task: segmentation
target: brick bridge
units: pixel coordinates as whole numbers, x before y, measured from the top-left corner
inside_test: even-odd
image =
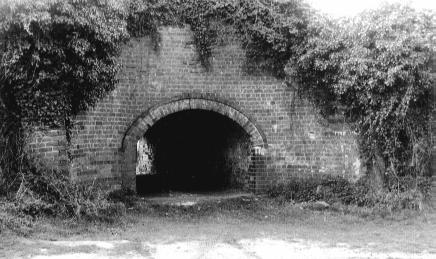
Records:
[[[150,39],[146,37],[130,41],[124,46],[120,60],[122,67],[118,77],[119,82],[115,90],[91,110],[76,118],[71,143],[68,147],[62,130],[41,131],[34,134],[30,147],[52,165],[68,167],[74,179],[81,180],[100,179],[115,187],[122,185],[138,188],[138,140],[151,137],[154,146],[169,140],[181,142],[157,151],[163,162],[156,172],[176,170],[174,164],[183,163],[179,156],[189,159],[187,153],[196,151],[192,146],[200,147],[205,151],[194,153],[208,170],[225,168],[239,175],[228,178],[237,178],[243,188],[253,191],[264,191],[273,183],[295,176],[326,174],[340,175],[354,180],[365,173],[359,158],[355,135],[340,118],[326,120],[320,117],[314,108],[296,94],[293,88],[267,74],[257,71],[255,67],[247,63],[239,41],[230,33],[220,36],[219,45],[214,47],[211,70],[207,70],[200,64],[192,39],[192,32],[187,28],[163,27],[161,31],[162,39],[158,50],[154,49]],[[229,136],[239,129],[246,134],[250,146],[245,153],[243,143]],[[199,132],[190,135],[188,141],[184,135],[188,123],[197,125],[189,129]],[[155,127],[169,132],[166,136],[152,131]],[[220,146],[220,152],[210,151],[215,146]],[[234,168],[222,166],[223,163],[231,164]],[[179,155],[166,155],[176,150]],[[196,110],[208,113],[194,114]],[[212,161],[220,158],[221,163]],[[211,140],[210,145],[203,143]],[[215,157],[209,159],[206,154]],[[184,170],[190,165],[184,164]]]

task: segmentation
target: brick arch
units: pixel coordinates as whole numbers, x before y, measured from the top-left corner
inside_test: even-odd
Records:
[[[136,149],[137,141],[159,120],[169,115],[180,111],[189,110],[206,110],[215,112],[225,116],[239,125],[249,134],[252,145],[252,162],[249,168],[250,182],[249,180],[250,190],[256,191],[256,175],[260,174],[265,168],[263,159],[265,151],[268,146],[265,135],[256,124],[240,111],[227,104],[213,100],[198,98],[187,98],[172,101],[152,108],[138,117],[126,132],[122,141],[121,150],[121,163],[120,163],[123,181],[123,186],[135,189]]]

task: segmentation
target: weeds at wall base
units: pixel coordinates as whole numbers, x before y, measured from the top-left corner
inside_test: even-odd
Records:
[[[158,216],[173,216],[181,220],[188,215],[188,219],[213,216],[222,213],[238,217],[255,217],[254,215],[267,215],[271,219],[275,214],[282,215],[284,219],[290,220],[296,208],[301,208],[304,213],[311,210],[324,210],[328,213],[348,214],[371,220],[377,218],[400,220],[415,216],[426,209],[425,201],[430,179],[424,178],[416,180],[416,184],[395,189],[390,188],[377,192],[371,192],[363,180],[353,183],[341,177],[329,176],[318,176],[290,179],[289,182],[276,185],[268,191],[269,198],[230,201],[214,204],[201,204],[196,207],[155,206],[139,200],[133,191],[125,189],[117,190],[108,193],[96,183],[89,183],[85,185],[79,185],[71,181],[63,171],[49,170],[42,166],[29,166],[26,171],[22,172],[22,181],[18,190],[13,197],[0,199],[0,231],[12,231],[24,236],[31,234],[38,219],[51,217],[57,219],[78,222],[79,225],[85,222],[96,222],[112,224],[119,221],[127,214],[127,208],[132,208],[134,212]],[[317,206],[319,201],[324,201],[327,205]],[[291,206],[291,211],[286,210],[287,206]],[[409,188],[415,186],[420,188]]]
[[[48,169],[42,166],[35,166],[35,163],[28,162],[26,170],[20,172],[21,182],[18,189],[9,193],[8,197],[0,197],[0,231],[9,230],[25,236],[31,232],[35,221],[39,218],[55,218],[69,220],[103,222],[112,223],[117,219],[126,214],[126,207],[124,203],[118,200],[111,199],[108,192],[96,183],[78,184],[72,181],[65,172],[52,169]]]
[[[327,209],[314,209],[309,205],[316,202],[304,202],[296,203],[292,201],[280,201],[274,198],[255,196],[255,197],[226,200],[219,202],[209,202],[199,203],[192,206],[161,205],[139,200],[133,206],[126,210],[124,203],[113,203],[113,213],[102,213],[97,217],[82,216],[81,218],[43,215],[32,217],[14,209],[5,212],[4,205],[0,205],[0,234],[12,232],[19,236],[30,236],[35,234],[48,232],[62,235],[69,235],[73,233],[83,233],[99,231],[127,224],[140,224],[144,217],[157,218],[164,220],[175,221],[182,223],[187,222],[196,222],[213,219],[219,220],[229,217],[233,219],[247,220],[257,222],[279,223],[294,222],[306,222],[327,217],[335,222],[343,220],[352,223],[376,222],[380,220],[384,223],[388,221],[424,221],[428,210],[419,211],[410,209],[405,209],[397,211],[391,211],[377,207],[360,206],[337,203],[331,204]]]
[[[416,183],[413,187],[398,184],[398,188],[386,188],[376,191],[370,188],[364,178],[354,184],[341,177],[325,175],[321,176],[297,177],[290,179],[285,183],[280,183],[276,184],[268,190],[268,195],[273,198],[286,202],[311,203],[322,201],[327,203],[329,209],[346,213],[356,213],[364,217],[378,215],[384,217],[405,211],[422,211],[429,208],[428,204],[429,193],[431,182],[431,178],[425,177],[421,177],[414,179]],[[410,181],[399,181],[408,183]]]

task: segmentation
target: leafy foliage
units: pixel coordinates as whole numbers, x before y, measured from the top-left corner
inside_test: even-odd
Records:
[[[428,131],[427,126],[429,117],[430,103],[429,95],[432,82],[429,63],[434,51],[436,35],[435,24],[435,14],[418,12],[408,7],[396,5],[389,5],[377,10],[369,11],[353,19],[332,23],[321,18],[315,21],[313,34],[297,59],[288,64],[287,71],[290,76],[298,78],[300,84],[299,91],[314,101],[325,115],[337,112],[342,112],[347,121],[351,123],[360,136],[360,146],[364,157],[368,159],[368,166],[379,173],[383,182],[386,173],[398,177],[406,174],[422,175],[428,172]]]
[[[422,175],[428,172],[428,136],[427,127],[430,105],[428,96],[432,82],[429,71],[429,62],[434,50],[435,31],[435,15],[431,13],[420,13],[408,7],[393,5],[365,13],[353,19],[338,21],[332,21],[320,16],[314,15],[306,5],[300,1],[288,1],[280,3],[274,1],[188,0],[171,1],[172,6],[165,5],[165,0],[153,1],[155,8],[146,8],[155,21],[163,13],[169,13],[175,17],[172,21],[166,16],[162,21],[168,24],[189,24],[194,33],[194,40],[201,62],[206,68],[210,68],[210,59],[217,36],[223,32],[226,26],[233,27],[246,50],[248,63],[254,64],[278,77],[286,76],[292,80],[298,79],[298,90],[314,102],[325,116],[341,111],[349,123],[353,125],[360,137],[362,154],[367,160],[367,164],[380,182],[388,181],[386,174],[396,177],[407,175]],[[153,22],[152,31],[157,31],[158,22]]]
[[[120,2],[109,0],[31,0],[17,1],[9,0],[0,4],[0,118],[2,122],[0,140],[14,143],[7,152],[0,152],[0,170],[22,172],[20,159],[13,158],[14,163],[9,164],[3,155],[21,154],[22,129],[28,125],[65,126],[68,132],[71,117],[91,107],[114,88],[118,66],[116,60],[122,43],[132,37],[150,36],[157,50],[159,46],[159,27],[165,25],[179,25],[188,24],[193,32],[193,39],[203,66],[211,70],[212,49],[219,35],[229,27],[233,28],[246,51],[248,60],[276,76],[298,81],[298,91],[313,101],[325,115],[341,112],[359,134],[361,150],[371,170],[389,189],[393,178],[398,180],[405,175],[424,175],[427,169],[428,147],[429,90],[432,82],[429,70],[429,61],[435,50],[435,14],[422,14],[410,8],[395,5],[368,12],[351,20],[332,21],[316,15],[301,1],[245,0],[130,0]],[[0,178],[0,182],[15,179],[16,174]]]
[[[5,199],[0,198],[0,233],[4,234],[6,231],[10,230],[14,232],[24,236],[30,233],[34,224],[34,219],[30,216],[23,213],[17,210],[17,206],[13,203]]]
[[[431,178],[425,177],[421,177],[413,178],[409,176],[400,178],[400,181],[396,182],[397,185],[382,191],[372,191],[363,178],[358,181],[353,183],[340,176],[322,175],[313,175],[315,176],[295,177],[290,178],[287,182],[282,182],[272,186],[268,191],[268,195],[272,197],[287,201],[291,200],[297,202],[308,202],[325,201],[332,205],[338,203],[338,204],[372,208],[377,208],[383,211],[391,212],[405,209],[422,210],[424,201],[429,194],[429,187],[431,184]],[[409,185],[419,185],[419,188]]]
[[[147,1],[137,0],[133,0],[128,3],[127,28],[131,36],[136,37],[150,36],[154,45],[155,50],[158,50],[160,42],[160,35],[158,30],[160,26],[169,25],[173,25],[177,23],[176,14],[177,11],[174,7],[176,3],[172,4],[170,1],[164,0],[153,0]]]
[[[226,26],[232,26],[240,38],[246,50],[249,61],[254,61],[259,64],[261,68],[269,71],[276,75],[284,76],[283,69],[290,57],[296,53],[298,47],[305,39],[307,34],[308,14],[308,6],[297,0],[282,2],[268,1],[232,0],[178,0],[174,1],[164,0],[143,1],[136,0],[131,3],[128,28],[133,36],[139,36],[150,35],[158,46],[158,27],[162,25],[177,25],[188,24],[193,32],[194,41],[199,57],[199,61],[205,68],[210,69],[210,59],[212,55],[212,49],[216,42],[218,35],[224,31]]]
[[[19,189],[15,197],[18,211],[34,217],[41,214],[80,218],[84,217],[88,219],[109,219],[113,217],[121,215],[125,212],[125,207],[119,203],[110,202],[106,191],[95,183],[89,184],[82,184],[74,182],[70,179],[67,172],[56,170],[48,170],[43,166],[39,166],[37,163],[27,160],[29,170],[24,171],[21,175],[22,181]]]
[[[341,202],[345,204],[355,204],[362,205],[363,201],[362,199],[367,191],[364,184],[361,182],[354,184],[340,176],[320,175],[313,175],[315,176],[301,177],[293,177],[285,183],[280,183],[273,186],[268,190],[268,194],[273,197],[278,197],[282,196],[285,200],[291,200],[299,202],[316,201],[323,200],[332,203],[337,202]]]
[[[149,35],[154,40],[156,49],[159,43],[158,26],[188,24],[194,32],[194,39],[201,63],[206,67],[210,66],[209,60],[212,54],[212,48],[221,27],[217,23],[234,26],[240,34],[249,58],[264,62],[264,66],[281,75],[284,66],[298,44],[304,40],[307,21],[303,6],[298,2],[291,1],[285,4],[272,3],[268,6],[257,1],[239,0],[181,0],[175,1],[161,0],[145,1],[139,0],[125,1],[121,4],[108,0],[50,0],[37,0],[35,1],[7,1],[1,5],[0,37],[5,40],[0,41],[1,72],[0,85],[1,89],[0,106],[9,121],[52,126],[62,126],[72,116],[93,106],[96,102],[113,89],[116,82],[117,65],[116,58],[120,49],[120,44],[131,36],[138,37]]]
[[[0,118],[4,123],[0,129],[0,135],[9,143],[21,143],[23,128],[32,125],[54,127],[65,127],[68,141],[70,137],[71,117],[91,107],[113,89],[115,85],[118,65],[116,61],[122,43],[131,37],[150,36],[158,50],[160,37],[158,30],[159,26],[189,24],[194,33],[194,40],[199,56],[199,60],[206,68],[210,68],[210,59],[216,38],[223,26],[234,26],[248,49],[248,56],[258,61],[265,60],[271,69],[280,73],[289,55],[288,50],[293,49],[294,43],[302,41],[306,22],[303,11],[298,1],[285,4],[270,3],[268,6],[257,1],[241,0],[179,0],[175,1],[163,0],[128,0],[120,2],[108,0],[31,0],[17,1],[9,0],[0,4],[0,60]],[[21,170],[15,154],[22,154],[20,145],[11,145],[12,149],[0,153],[10,155],[10,159],[0,159],[0,166],[10,175],[4,179],[15,178]],[[289,10],[298,10],[295,14]]]
[[[64,120],[93,105],[108,92],[114,88],[117,69],[115,58],[119,50],[119,43],[128,37],[121,11],[112,6],[108,1],[101,0],[85,1],[87,0],[48,1],[36,0],[38,1],[8,2],[0,7],[2,13],[0,23],[0,38],[4,39],[0,42],[1,98],[1,106],[17,121],[42,124],[50,126],[59,126],[64,124]]]
[[[29,168],[23,163],[24,129],[32,125],[54,127],[64,126],[67,130],[67,139],[69,136],[70,118],[80,112],[92,106],[115,87],[117,68],[116,57],[120,49],[120,43],[128,38],[124,9],[108,0],[53,0],[47,1],[41,0],[27,1],[8,1],[0,3],[0,118],[2,122],[0,129],[0,138],[4,145],[0,146],[0,164],[6,189],[15,189],[20,175]]]
[[[299,53],[301,46],[304,45],[310,33],[309,23],[310,15],[310,11],[309,6],[300,1],[296,0],[279,2],[273,1],[266,1],[269,5],[262,4],[254,5],[249,1],[243,1],[241,4],[242,8],[238,11],[241,13],[236,20],[235,24],[242,39],[242,42],[246,49],[248,61],[259,64],[260,68],[269,72],[276,76],[281,77],[285,76],[284,69],[289,60],[295,58]]]

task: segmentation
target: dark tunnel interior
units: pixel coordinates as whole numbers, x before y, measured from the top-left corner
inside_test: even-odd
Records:
[[[137,175],[137,194],[166,193],[170,191],[191,192],[207,192],[243,188],[247,181],[247,175],[249,160],[250,143],[248,134],[234,121],[216,112],[201,110],[189,110],[171,114],[156,122],[144,135],[152,150],[153,156],[152,164],[153,174]]]

